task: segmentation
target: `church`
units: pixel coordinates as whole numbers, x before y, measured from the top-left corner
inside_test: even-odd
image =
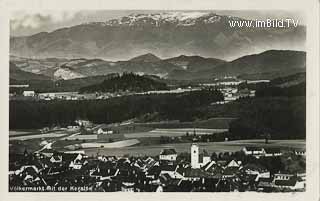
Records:
[[[194,169],[198,169],[204,166],[208,163],[211,162],[211,158],[209,154],[208,154],[206,150],[204,150],[200,153],[198,144],[194,143],[191,146],[191,167]]]

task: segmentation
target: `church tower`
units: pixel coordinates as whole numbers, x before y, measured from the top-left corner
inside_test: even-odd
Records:
[[[199,146],[197,144],[193,143],[191,146],[191,167],[195,169],[195,168],[199,168]]]

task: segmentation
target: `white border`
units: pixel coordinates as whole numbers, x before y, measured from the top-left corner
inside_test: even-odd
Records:
[[[0,71],[1,83],[0,87],[2,96],[0,100],[0,107],[2,112],[0,124],[1,138],[0,154],[2,163],[0,167],[1,173],[1,193],[0,200],[22,200],[27,201],[31,200],[40,201],[60,200],[62,199],[70,201],[91,200],[104,200],[108,199],[115,200],[140,200],[167,199],[180,201],[193,200],[223,200],[227,199],[240,200],[288,200],[292,201],[299,200],[319,200],[319,1],[315,0],[304,1],[282,0],[255,1],[243,0],[225,0],[220,2],[209,0],[119,0],[115,1],[103,0],[90,0],[90,1],[78,0],[0,0]],[[302,193],[192,193],[137,193],[133,194],[125,193],[23,193],[9,193],[8,190],[8,121],[8,97],[9,69],[8,65],[9,37],[9,19],[10,11],[25,9],[37,10],[41,9],[58,10],[77,10],[100,9],[121,10],[125,9],[136,10],[238,10],[246,10],[250,9],[255,10],[303,10],[308,14],[307,19],[307,128],[307,185],[306,192]]]

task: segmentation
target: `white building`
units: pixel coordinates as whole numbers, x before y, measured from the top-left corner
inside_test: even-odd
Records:
[[[106,129],[102,128],[99,128],[97,132],[97,134],[113,134],[113,131],[111,130]]]
[[[35,92],[33,91],[23,91],[23,96],[32,97],[36,96],[35,95]]]
[[[159,158],[160,160],[171,161],[176,161],[177,156],[177,152],[173,149],[163,149],[160,154]]]
[[[251,155],[256,157],[257,158],[258,158],[265,155],[265,151],[264,148],[258,147],[245,147],[241,150],[246,154],[244,155]]]

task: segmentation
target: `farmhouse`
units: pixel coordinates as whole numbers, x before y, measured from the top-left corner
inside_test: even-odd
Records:
[[[298,156],[305,156],[306,155],[306,151],[301,149],[302,150],[294,150],[294,154]]]
[[[160,153],[159,159],[163,161],[176,161],[177,155],[177,151],[176,153],[175,149],[163,149]]]
[[[264,148],[265,152],[265,156],[264,154],[265,157],[270,157],[281,156],[282,154],[282,153],[279,148]]]
[[[97,134],[100,134],[98,135],[103,134],[113,134],[113,131],[106,128],[99,128],[97,132]]]
[[[30,97],[34,97],[35,96],[35,92],[33,91],[23,91],[23,96]]]
[[[245,155],[249,155],[254,156],[257,158],[259,158],[261,156],[265,155],[265,151],[264,148],[258,147],[245,147],[241,150],[243,151]]]
[[[304,181],[296,176],[297,175],[292,174],[280,173],[276,174],[275,173],[273,183],[275,187],[282,189],[286,189],[297,190],[304,189],[305,187],[305,181]]]
[[[82,126],[87,127],[92,125],[92,123],[88,120],[77,120],[74,122],[80,126]]]

